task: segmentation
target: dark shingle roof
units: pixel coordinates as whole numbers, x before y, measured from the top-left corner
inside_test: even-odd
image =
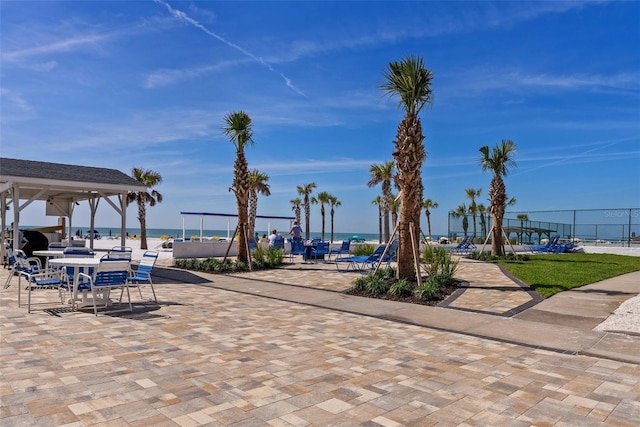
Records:
[[[142,184],[133,178],[118,170],[113,169],[74,165],[6,158],[0,158],[0,176],[10,176],[69,181],[134,186],[141,186]]]

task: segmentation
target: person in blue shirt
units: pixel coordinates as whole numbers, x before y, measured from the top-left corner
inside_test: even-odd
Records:
[[[293,240],[297,241],[301,241],[302,240],[301,233],[302,235],[302,230],[300,226],[298,224],[295,220],[289,234],[293,236]]]

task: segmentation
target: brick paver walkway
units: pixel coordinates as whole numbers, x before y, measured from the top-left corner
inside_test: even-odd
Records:
[[[15,284],[0,293],[1,352],[0,423],[4,426],[46,425],[181,426],[326,426],[541,425],[574,426],[607,425],[640,426],[640,365],[596,357],[568,354],[460,333],[319,307],[310,303],[296,303],[264,293],[281,288],[283,294],[320,296],[305,289],[312,285],[336,291],[358,273],[340,274],[322,266],[304,272],[294,265],[284,270],[249,274],[243,277],[187,274],[188,282],[173,280],[169,270],[155,282],[160,305],[137,305],[135,314],[94,316],[88,312],[54,313],[38,310],[30,315],[17,305]],[[41,290],[38,301],[54,307],[57,296]],[[460,318],[486,319],[485,314],[458,312]],[[351,305],[353,300],[336,293],[335,298]],[[455,310],[431,309],[436,312],[455,314]],[[516,326],[525,322],[499,318]]]

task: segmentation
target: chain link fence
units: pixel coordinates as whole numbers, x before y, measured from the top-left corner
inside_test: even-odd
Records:
[[[597,209],[541,211],[506,211],[503,221],[503,229],[513,243],[536,244],[557,234],[561,239],[579,241],[586,244],[627,246],[640,245],[640,208],[621,208],[619,209]],[[491,228],[492,220],[490,213],[461,215],[450,212],[448,221],[449,239],[453,241],[463,236],[472,235],[476,236],[476,240],[485,241]]]

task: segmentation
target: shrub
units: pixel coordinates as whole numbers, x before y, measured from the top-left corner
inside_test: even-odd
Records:
[[[372,254],[375,250],[375,246],[371,244],[360,244],[355,246],[353,250],[353,255],[356,256],[368,256]]]
[[[421,286],[417,287],[414,291],[414,295],[418,298],[424,300],[429,300],[433,299],[436,295],[438,291],[440,286],[439,281],[436,276],[430,276]]]
[[[378,275],[369,275],[366,285],[366,289],[370,294],[375,295],[381,295],[386,293],[388,289],[387,282]]]
[[[449,251],[444,248],[427,245],[422,253],[422,261],[426,264],[426,268],[428,276],[432,276],[442,274],[446,275],[452,280],[458,267],[458,261],[454,259]]]
[[[270,267],[275,267],[281,264],[283,260],[285,255],[284,250],[272,247],[268,247],[266,251],[265,257],[267,262]]]
[[[411,295],[412,291],[412,286],[408,283],[406,279],[401,279],[390,286],[388,293],[393,296],[407,296]]]
[[[352,288],[353,291],[360,292],[366,291],[367,289],[368,276],[361,276],[354,280]]]

